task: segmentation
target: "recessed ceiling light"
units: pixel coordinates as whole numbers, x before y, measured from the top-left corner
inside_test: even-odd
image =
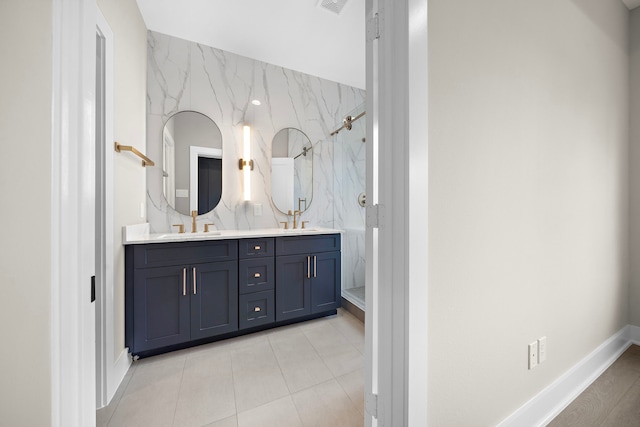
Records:
[[[261,104],[261,102],[259,100],[255,99],[251,101],[252,104],[256,106],[262,105]]]

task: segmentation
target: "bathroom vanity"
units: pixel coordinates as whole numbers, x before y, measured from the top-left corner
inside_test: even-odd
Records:
[[[126,344],[134,357],[142,357],[231,337],[336,313],[341,303],[341,234],[336,230],[325,229],[301,230],[270,230],[222,231],[217,234],[149,235],[139,238],[125,239],[125,302]]]

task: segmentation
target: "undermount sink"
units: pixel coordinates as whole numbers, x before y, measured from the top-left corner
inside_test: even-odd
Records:
[[[281,232],[288,233],[296,233],[315,232],[320,230],[318,228],[310,227],[306,228],[286,229],[280,229]]]
[[[201,237],[205,237],[215,235],[221,235],[221,231],[213,231],[205,232],[199,231],[201,232],[192,233],[188,232],[182,233],[172,233],[164,234],[157,236],[157,239],[184,239]]]

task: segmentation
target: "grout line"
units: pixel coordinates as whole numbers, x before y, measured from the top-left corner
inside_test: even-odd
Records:
[[[184,373],[187,361],[187,358],[185,353],[181,377],[180,384],[176,398],[174,409],[174,412],[172,421],[172,425],[176,426],[175,425],[175,419],[177,412],[177,408],[178,404],[181,394],[182,389],[182,385],[184,381]]]
[[[230,361],[230,365],[232,385],[232,389],[234,401],[234,414],[236,417],[236,427],[238,423],[238,409],[236,391],[236,384],[234,372],[233,367],[234,355],[234,351],[236,351],[232,348],[228,350],[228,353]]]
[[[288,394],[290,397],[292,393],[281,366],[280,361],[273,347],[270,337],[267,337],[267,342],[268,342],[279,369],[280,373],[281,374],[286,387],[287,387]]]

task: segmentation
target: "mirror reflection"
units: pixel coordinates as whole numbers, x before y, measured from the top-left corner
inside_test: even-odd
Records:
[[[281,130],[274,136],[272,144],[271,176],[272,190],[272,200],[276,208],[284,213],[298,209],[303,212],[310,207],[313,194],[313,146],[305,133],[295,128],[286,128]]]
[[[199,215],[206,214],[216,207],[221,198],[222,188],[222,134],[217,125],[206,115],[192,111],[183,111],[171,116],[166,123],[163,130],[163,192],[168,204],[178,212],[185,215],[190,215],[191,211],[196,210]]]

